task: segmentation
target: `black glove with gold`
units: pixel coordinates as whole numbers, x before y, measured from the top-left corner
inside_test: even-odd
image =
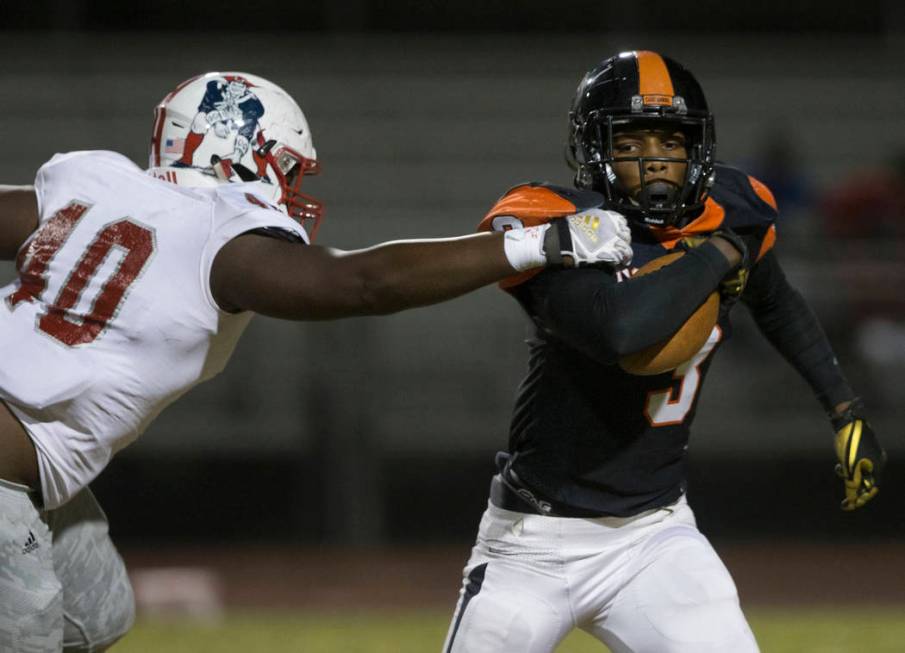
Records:
[[[845,497],[841,504],[842,510],[851,511],[862,506],[878,494],[881,475],[887,459],[886,454],[869,424],[863,416],[863,402],[856,397],[842,414],[831,415],[833,427],[836,432],[835,449],[839,462],[836,466],[836,474],[844,480]]]
[[[741,260],[734,270],[727,275],[720,284],[721,308],[729,309],[739,298],[744,290],[747,280],[750,267],[751,256],[750,252],[757,243],[730,229],[726,228],[716,231],[712,236],[719,236],[730,242],[741,254]]]
[[[704,243],[711,237],[718,236],[730,242],[741,254],[741,260],[732,271],[728,273],[719,285],[720,299],[720,311],[721,315],[728,313],[732,306],[737,302],[745,288],[750,267],[749,260],[749,248],[757,243],[752,242],[749,246],[750,239],[743,236],[728,228],[724,228],[710,234],[687,236],[680,241],[680,246],[687,251]]]

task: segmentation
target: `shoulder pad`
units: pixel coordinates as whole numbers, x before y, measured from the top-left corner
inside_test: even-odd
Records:
[[[726,195],[731,195],[737,204],[771,219],[775,220],[777,213],[777,205],[774,195],[764,183],[736,168],[724,165],[717,165],[716,182],[712,194],[719,201],[728,199]]]
[[[260,191],[259,184],[253,183],[224,183],[212,187],[210,192],[221,200],[230,204],[241,210],[248,210],[250,206],[282,213],[278,207],[273,205]]]
[[[776,228],[775,224],[778,214],[776,201],[770,189],[758,179],[732,167],[720,165],[717,169],[716,183],[711,196],[725,209],[725,225],[731,228],[741,230],[752,227],[764,229],[764,236],[757,256],[758,260],[775,245],[776,237]]]
[[[121,168],[125,168],[131,171],[140,170],[137,165],[125,156],[115,152],[99,150],[87,150],[85,151],[76,151],[65,153],[57,153],[48,161],[41,166],[41,170],[49,170],[50,168],[74,163],[78,165],[87,165],[91,166],[104,165],[113,165]]]
[[[290,233],[307,243],[309,239],[302,225],[252,192],[248,185],[240,184],[224,184],[216,187],[200,189],[209,193],[214,203],[214,229],[220,229],[222,225],[243,224],[247,225],[246,231],[261,229],[276,229]]]
[[[778,210],[777,204],[774,196],[771,190],[762,182],[754,177],[749,175],[748,180],[751,186],[759,198],[766,203],[776,211]]]
[[[605,199],[603,195],[594,191],[579,190],[557,186],[543,182],[531,182],[515,186],[506,192],[496,203],[484,218],[478,227],[478,231],[503,231],[507,229],[541,225],[557,217],[569,215],[587,209],[601,206]]]
[[[594,191],[579,190],[557,186],[543,182],[530,182],[512,187],[500,198],[484,218],[478,227],[478,231],[505,231],[509,229],[536,226],[546,223],[555,218],[573,214],[588,209],[602,206],[605,199],[603,195]],[[502,289],[510,291],[534,277],[541,270],[533,269],[503,279],[499,284]]]

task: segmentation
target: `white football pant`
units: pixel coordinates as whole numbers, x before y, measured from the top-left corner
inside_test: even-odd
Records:
[[[628,518],[558,518],[503,510],[490,503],[481,520],[477,541],[464,572],[463,586],[444,647],[444,653],[551,653],[573,628],[581,628],[618,653],[756,653],[759,647],[741,611],[733,579],[705,537],[698,531],[692,511],[683,498],[674,505]]]

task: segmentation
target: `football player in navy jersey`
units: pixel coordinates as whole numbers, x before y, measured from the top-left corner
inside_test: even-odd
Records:
[[[854,510],[876,495],[885,456],[813,312],[785,276],[773,250],[777,209],[770,190],[738,169],[716,164],[714,122],[701,88],[690,72],[673,60],[650,51],[629,51],[604,60],[583,77],[571,107],[569,149],[576,173],[574,190],[540,183],[517,186],[503,195],[481,224],[482,231],[530,225],[596,206],[627,215],[632,232],[633,268],[527,271],[502,282],[535,324],[527,376],[520,386],[512,418],[508,451],[497,454],[497,470],[444,648],[445,653],[551,653],[573,627],[584,629],[615,652],[757,652],[730,575],[697,525],[686,500],[686,452],[698,395],[714,353],[730,332],[729,313],[738,300],[747,306],[763,334],[804,377],[831,418],[845,495],[841,508]],[[715,290],[720,294],[719,317],[702,347],[672,371],[642,375],[629,374],[618,364],[622,358],[670,338]],[[633,277],[633,270],[676,250],[685,254],[659,271]]]

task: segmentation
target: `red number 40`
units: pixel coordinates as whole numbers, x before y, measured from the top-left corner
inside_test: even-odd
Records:
[[[74,267],[54,301],[38,319],[37,328],[64,344],[70,346],[90,343],[100,335],[115,315],[129,288],[142,272],[154,252],[154,235],[151,230],[128,219],[124,218],[106,225],[96,235]],[[12,310],[22,302],[34,302],[47,288],[47,267],[90,206],[73,201],[44,223],[27,246],[20,253],[17,263],[21,280],[20,287],[5,299]],[[78,302],[85,288],[113,248],[126,252],[116,269],[102,286],[90,309],[84,316],[75,319],[68,313]]]

